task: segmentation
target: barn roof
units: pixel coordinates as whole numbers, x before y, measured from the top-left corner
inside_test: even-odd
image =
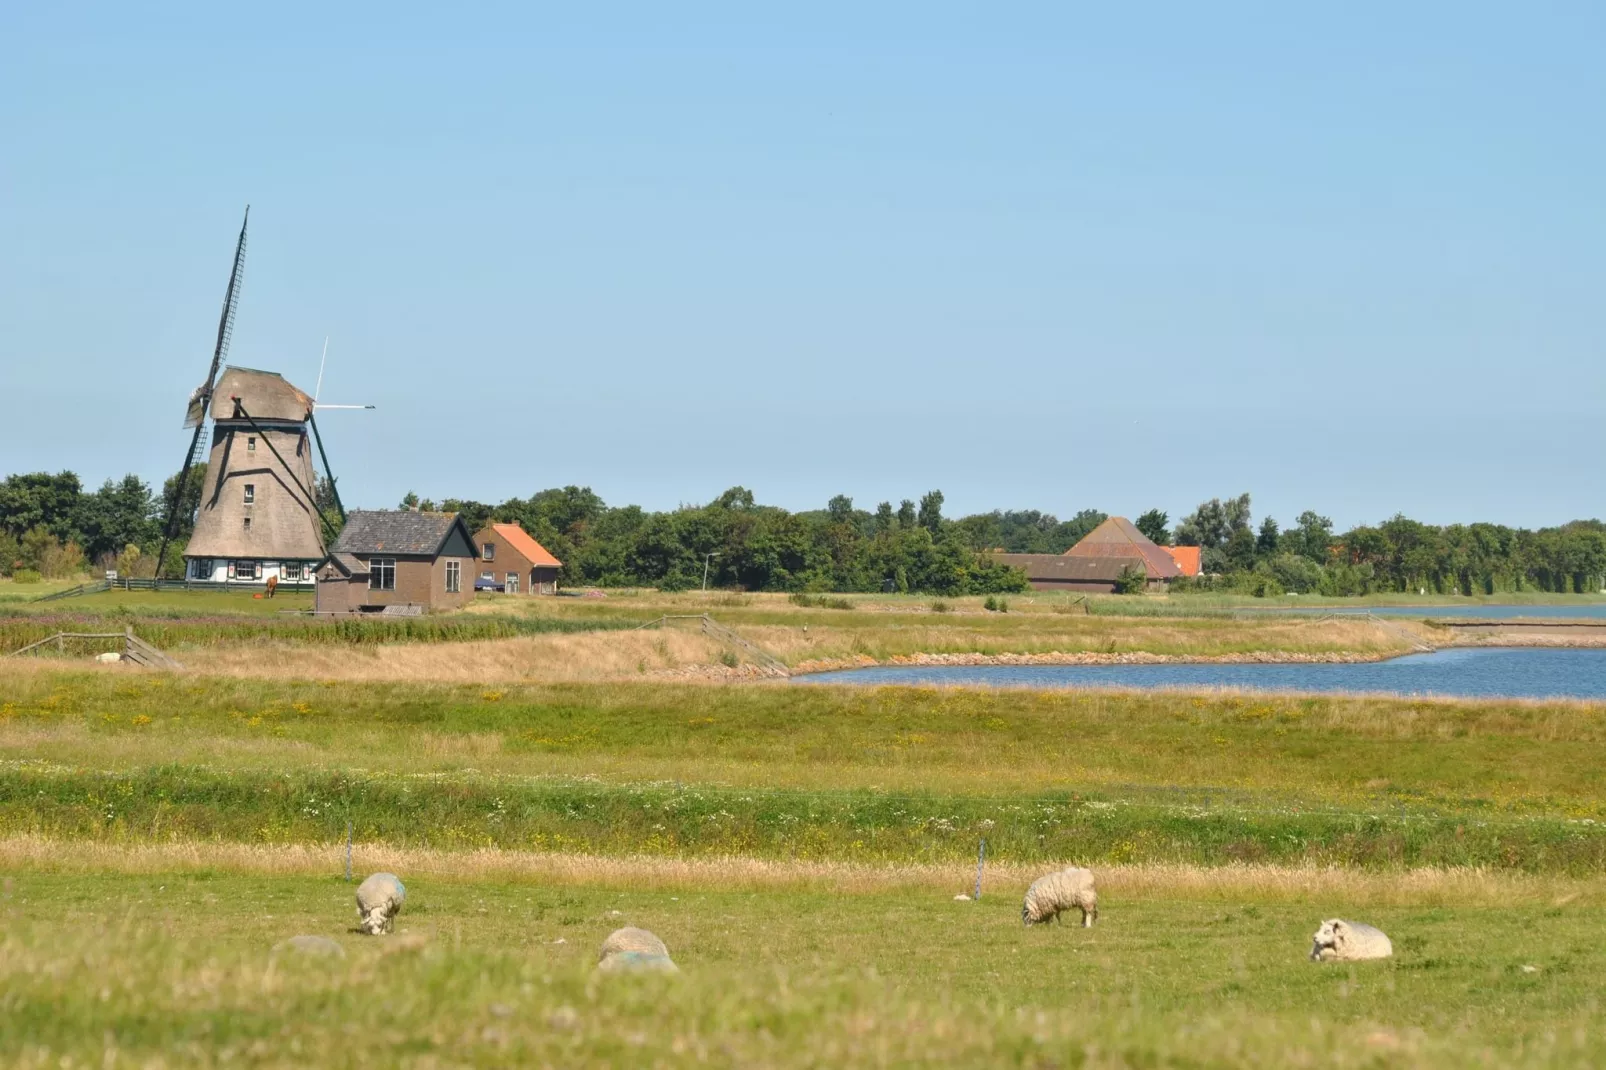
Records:
[[[211,409],[213,419],[231,420],[234,412],[233,398],[238,397],[246,413],[256,421],[264,420],[304,422],[314,403],[311,397],[275,372],[226,365],[214,389]]]
[[[486,542],[488,533],[492,533],[535,566],[550,567],[561,567],[561,562],[523,529],[518,523],[492,523],[476,537],[475,543]]]
[[[458,513],[418,512],[407,510],[355,510],[348,513],[346,525],[329,551],[333,554],[372,554],[381,553],[402,555],[433,556],[439,553],[455,527],[462,529],[465,541],[472,541]]]
[[[1142,534],[1130,521],[1123,517],[1109,517],[1062,556],[1075,558],[1115,560],[1127,564],[1140,564],[1150,578],[1174,578],[1183,574],[1178,562],[1162,548]],[[1116,574],[1121,570],[1118,564]]]
[[[1029,581],[1071,583],[1113,583],[1129,568],[1138,569],[1144,567],[1141,558],[1106,556],[1094,557],[1088,556],[1074,557],[1062,554],[1023,554],[995,553],[990,555],[993,563],[1023,569]],[[1156,573],[1148,572],[1149,578],[1156,578]]]

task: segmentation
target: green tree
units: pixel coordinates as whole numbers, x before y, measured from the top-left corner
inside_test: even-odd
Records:
[[[1166,545],[1170,544],[1171,535],[1167,527],[1168,515],[1165,511],[1158,509],[1152,509],[1139,516],[1135,522],[1137,529],[1147,538],[1158,545]]]
[[[8,476],[0,485],[0,528],[19,538],[37,527],[44,527],[59,541],[66,541],[75,535],[74,521],[82,491],[81,483],[77,475],[68,470],[53,475],[42,472]]]
[[[1280,541],[1280,527],[1272,517],[1268,516],[1262,521],[1256,541],[1256,554],[1263,558],[1269,558],[1277,554]]]
[[[914,502],[908,499],[903,499],[900,504],[897,514],[898,527],[906,529],[916,526],[917,516],[917,510]]]
[[[117,483],[107,480],[97,492],[80,496],[73,524],[77,539],[89,559],[97,561],[117,555],[128,546],[150,547],[159,535],[160,516],[157,501],[149,486],[136,475],[130,474]]]
[[[932,490],[923,495],[920,502],[917,518],[918,526],[935,535],[941,528],[943,521],[941,510],[944,500],[944,496],[940,490]]]

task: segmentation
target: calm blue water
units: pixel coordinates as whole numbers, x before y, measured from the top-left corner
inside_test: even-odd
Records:
[[[1053,688],[1073,687],[1205,690],[1215,688],[1329,692],[1383,692],[1407,695],[1606,698],[1606,649],[1461,648],[1364,664],[1186,664],[1087,666],[888,666],[802,676],[798,682],[829,684],[978,685]]]
[[[1382,606],[1360,607],[1336,606],[1299,606],[1296,599],[1285,599],[1290,604],[1242,610],[1248,613],[1273,612],[1323,614],[1367,614],[1435,618],[1509,619],[1518,618],[1546,619],[1551,618],[1589,619],[1606,619],[1606,602],[1567,604],[1535,605],[1455,604],[1432,606]]]

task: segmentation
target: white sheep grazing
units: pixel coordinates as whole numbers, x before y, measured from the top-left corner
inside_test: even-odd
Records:
[[[382,872],[373,874],[363,881],[356,891],[356,900],[360,919],[359,928],[370,935],[388,934],[393,931],[394,918],[401,911],[405,896],[405,889],[401,881],[391,873]]]
[[[1025,894],[1022,911],[1023,924],[1028,926],[1059,919],[1060,912],[1075,908],[1082,910],[1083,927],[1091,927],[1098,918],[1097,896],[1092,872],[1086,868],[1072,867],[1042,876],[1034,881]]]
[[[597,968],[603,971],[645,971],[678,972],[678,968],[671,959],[666,945],[653,932],[635,927],[625,927],[612,932],[602,945]]]
[[[1314,961],[1356,961],[1386,958],[1392,956],[1392,946],[1388,937],[1381,931],[1369,925],[1338,919],[1330,919],[1322,922],[1314,937],[1310,959]]]

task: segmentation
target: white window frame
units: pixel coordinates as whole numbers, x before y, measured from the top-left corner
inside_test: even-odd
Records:
[[[243,485],[243,504],[248,505],[254,504],[255,492],[255,484],[248,483]]]
[[[369,571],[369,590],[394,591],[396,583],[396,570],[397,560],[393,558],[371,558],[367,563]],[[388,585],[383,581],[388,576]]]
[[[262,576],[256,561],[237,560],[231,567],[231,571],[234,578],[246,581],[255,581]]]
[[[488,562],[495,560],[495,551],[496,547],[494,542],[487,542],[482,545],[482,560]]]
[[[519,572],[510,572],[505,573],[504,590],[505,593],[517,594],[520,590],[520,579]]]
[[[281,565],[280,574],[281,579],[290,582],[300,582],[303,577],[303,565],[299,562],[287,562]]]
[[[447,593],[461,593],[461,562],[457,560],[448,560],[445,565],[445,589]]]
[[[257,445],[257,437],[253,435],[247,437],[247,452],[255,452]]]

